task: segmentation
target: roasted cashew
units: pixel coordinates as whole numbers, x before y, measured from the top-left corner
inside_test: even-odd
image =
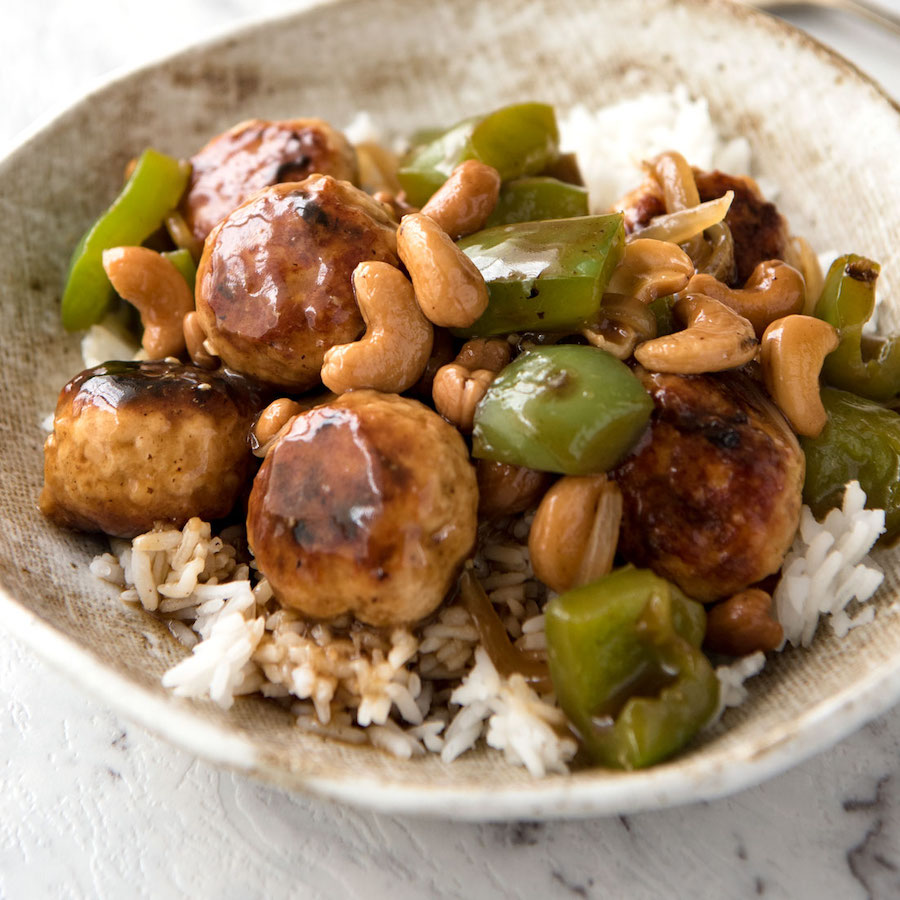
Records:
[[[304,406],[288,398],[281,398],[269,404],[259,415],[251,430],[250,434],[252,451],[257,457],[264,458],[270,448],[293,417],[304,410]]]
[[[803,278],[805,285],[805,301],[802,311],[803,315],[813,315],[816,306],[824,286],[824,277],[818,257],[809,243],[805,238],[798,236],[792,236],[788,242],[785,254],[785,261],[799,271]]]
[[[827,421],[827,415],[820,397],[819,376],[824,358],[839,345],[838,333],[833,326],[817,318],[800,315],[790,315],[772,322],[763,335],[761,346],[761,361],[764,379],[768,391],[795,431],[800,435],[814,437],[819,436]]]
[[[417,301],[424,315],[434,324],[445,327],[470,327],[481,315],[488,305],[488,290],[480,271],[435,221],[427,216],[419,213],[403,216],[397,234],[398,253],[411,277]]]
[[[358,170],[358,185],[366,192],[372,194],[381,191],[386,191],[396,195],[401,191],[401,186],[397,178],[398,160],[395,153],[373,141],[365,141],[354,146]]]
[[[779,260],[769,260],[758,264],[742,289],[732,289],[708,274],[693,275],[686,289],[690,293],[698,293],[718,300],[751,322],[757,337],[761,337],[770,323],[779,318],[799,313],[804,309],[805,286],[802,274],[791,266]]]
[[[196,264],[201,258],[204,246],[204,242],[196,237],[185,221],[181,213],[175,210],[166,217],[164,223],[167,231],[174,244],[179,248],[188,250]]]
[[[646,304],[632,297],[608,294],[604,296],[600,311],[601,317],[598,324],[582,329],[581,333],[591,345],[604,350],[622,360],[628,359],[633,353],[637,345],[656,337],[657,331],[656,317]]]
[[[444,183],[426,203],[420,212],[436,221],[454,240],[482,229],[497,203],[501,182],[500,174],[496,169],[479,161],[472,159],[459,164]]]
[[[553,475],[524,467],[517,466],[486,459],[479,459],[474,462],[479,493],[479,514],[488,518],[513,515],[524,512],[537,504],[553,479]]]
[[[675,303],[674,310],[676,317],[687,325],[684,330],[643,343],[636,348],[634,355],[638,362],[650,371],[680,374],[699,374],[737,368],[749,362],[756,355],[758,344],[751,323],[717,300],[700,294],[686,294]]]
[[[498,373],[511,361],[511,349],[509,343],[502,339],[477,338],[468,341],[463,345],[456,357],[455,361],[470,370],[485,369]]]
[[[707,624],[704,646],[711,651],[736,656],[745,656],[754,652],[775,650],[781,643],[784,635],[782,626],[771,615],[772,596],[761,589],[748,588],[709,608],[707,615]]]
[[[455,362],[444,366],[436,373],[433,384],[433,401],[438,412],[446,419],[455,425],[461,432],[468,433],[473,430],[475,408],[484,396],[497,373],[487,369],[470,370],[461,364]]]
[[[626,245],[623,259],[612,273],[606,292],[635,298],[643,303],[649,303],[661,296],[676,293],[685,289],[694,273],[694,266],[689,256],[675,243],[648,239],[636,239]]]
[[[511,349],[506,340],[478,338],[466,342],[452,363],[442,366],[435,374],[432,389],[432,398],[438,412],[465,433],[472,431],[475,408],[483,397],[494,378],[510,361]]]
[[[734,191],[728,191],[722,197],[702,203],[695,207],[655,217],[647,226],[632,234],[628,240],[645,239],[653,239],[683,244],[724,219],[734,198]]]
[[[532,566],[537,577],[553,590],[559,592],[587,583],[612,571],[622,513],[622,495],[618,486],[603,474],[590,476],[565,476],[554,484],[541,501],[531,527],[528,542]]]
[[[401,393],[416,383],[423,373],[432,349],[433,331],[431,324],[421,313],[409,280],[395,266],[379,261],[367,261],[357,264],[352,276],[354,294],[367,328],[363,337],[354,343],[333,346],[326,351],[320,377],[327,388],[338,394],[354,389],[369,388],[388,393]]]
[[[657,156],[647,166],[663,190],[665,208],[668,214],[700,206],[700,197],[693,170],[682,155],[674,151],[667,151]],[[685,243],[684,250],[691,259],[699,258],[703,254],[705,245],[703,233],[699,233]]]
[[[191,311],[184,316],[183,323],[183,331],[186,348],[189,356],[194,364],[199,368],[210,369],[218,368],[219,362],[219,357],[209,351],[206,345],[206,336],[201,325],[196,311]]]
[[[142,346],[150,360],[179,356],[185,349],[183,322],[185,315],[194,309],[194,297],[183,276],[169,261],[155,251],[139,246],[126,246],[104,250],[102,256],[103,267],[116,292],[139,310],[143,329]]]

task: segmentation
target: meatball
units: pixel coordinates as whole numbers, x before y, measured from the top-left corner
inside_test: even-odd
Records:
[[[678,584],[689,595],[704,602],[731,595],[778,570],[798,528],[805,461],[795,437],[781,414],[749,377],[738,371],[711,376],[687,376],[641,373],[642,380],[655,402],[650,432],[633,454],[613,474],[623,493],[623,513],[619,550],[628,561],[649,568]]]
[[[181,525],[194,515],[213,520],[228,514],[247,480],[252,459],[246,437],[258,407],[255,395],[242,380],[214,375],[193,367],[162,361],[145,362],[111,362],[80,373],[60,391],[52,433],[45,442],[44,486],[40,498],[40,511],[59,525],[85,531],[102,531],[111,535],[130,538],[151,529],[157,520]]]
[[[730,190],[734,192],[734,198],[725,220],[731,231],[734,244],[735,274],[732,286],[743,286],[759,263],[771,259],[785,259],[790,239],[788,224],[773,204],[766,201],[753,180],[747,177],[728,175],[718,171],[708,173],[694,170],[699,195],[702,203],[718,198]],[[651,219],[666,212],[662,190],[655,178],[648,178],[642,185],[622,198],[615,206],[624,212],[626,230],[629,234],[647,225]]]
[[[196,294],[197,314],[212,350],[232,369],[281,390],[298,393],[317,385],[324,355],[331,346],[354,341],[363,331],[364,323],[353,294],[351,275],[359,261],[376,260],[398,265],[395,221],[385,207],[351,184],[316,174],[302,182],[274,185],[260,192],[225,218],[209,235],[198,270]]]
[[[289,429],[270,450],[254,482],[249,501],[248,538],[259,566],[281,602],[315,618],[330,618],[349,612],[365,623],[381,627],[412,623],[428,615],[440,604],[451,587],[460,564],[472,550],[476,537],[478,495],[474,471],[459,432],[418,401],[361,389],[296,416]]]
[[[339,180],[355,181],[357,176],[356,158],[353,148],[342,134],[320,119],[310,118],[271,122],[255,119],[241,123],[213,139],[191,159],[192,171],[189,187],[181,204],[180,211],[195,237],[202,243],[215,225],[258,190],[276,183],[300,181],[315,173],[330,175]]]

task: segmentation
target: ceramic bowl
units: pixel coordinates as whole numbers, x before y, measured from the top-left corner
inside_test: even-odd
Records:
[[[562,817],[622,813],[715,797],[763,780],[838,740],[900,699],[900,618],[888,610],[898,593],[897,554],[880,555],[888,573],[874,622],[839,641],[824,628],[809,650],[792,650],[774,658],[751,686],[750,698],[673,761],[636,774],[587,771],[535,780],[488,749],[469,753],[447,767],[437,757],[401,762],[372,749],[353,747],[297,732],[288,713],[260,699],[242,700],[227,714],[209,703],[178,700],[162,690],[159,676],[186,652],[153,617],[125,610],[87,571],[103,541],[50,528],[35,509],[42,478],[42,419],[53,409],[58,390],[81,366],[77,340],[60,329],[57,304],[68,258],[81,233],[116,193],[126,161],[148,145],[185,157],[221,130],[246,117],[320,116],[343,125],[361,108],[398,133],[523,99],[602,105],[645,90],[684,84],[693,95],[705,96],[720,131],[749,138],[760,175],[780,186],[779,204],[794,229],[821,249],[852,249],[883,261],[881,326],[894,329],[900,317],[900,112],[852,66],[786,25],[741,7],[705,0],[441,0],[344,0],[241,30],[118,79],[95,92],[33,134],[0,164],[0,300],[4,365],[0,411],[0,508],[6,528],[0,534],[0,622],[108,705],[204,758],[297,789],[304,789],[377,809],[475,819]]]

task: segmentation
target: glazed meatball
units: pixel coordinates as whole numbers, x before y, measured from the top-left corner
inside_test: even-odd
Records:
[[[151,529],[158,520],[182,526],[192,515],[214,520],[227,514],[247,481],[251,463],[247,435],[259,404],[243,380],[214,375],[190,366],[161,361],[108,363],[80,373],[61,390],[56,410],[53,431],[45,443],[44,487],[40,497],[41,512],[59,525],[85,531],[100,531],[127,539]]]
[[[251,120],[241,123],[213,139],[191,159],[192,171],[189,187],[179,209],[195,237],[202,243],[215,225],[258,190],[276,183],[301,181],[314,173],[330,175],[339,180],[355,181],[357,176],[355,152],[342,134],[320,119],[310,118],[281,121]]]
[[[428,615],[443,601],[476,538],[478,496],[474,471],[459,432],[418,401],[361,389],[296,416],[289,429],[270,450],[254,482],[249,501],[248,538],[261,572],[268,578],[279,601],[309,616],[326,619],[351,612],[361,621],[378,627],[413,623]]]
[[[332,345],[353,342],[363,331],[364,323],[353,294],[351,275],[358,262],[375,259],[399,266],[396,250],[396,223],[385,207],[349,183],[316,174],[302,182],[275,185],[261,191],[218,224],[207,240],[197,275],[196,303],[199,320],[211,347],[229,367],[272,387],[298,393],[318,384],[324,354]]]
[[[678,584],[690,596],[705,602],[733,594],[777,571],[799,525],[805,461],[792,430],[755,382],[741,372],[688,376],[642,373],[641,378],[656,403],[649,433],[632,455],[613,474],[623,493],[623,513],[619,550],[628,561],[650,569]]]
[[[731,231],[734,244],[735,274],[731,286],[743,286],[758,264],[769,259],[784,259],[788,249],[790,238],[788,225],[774,204],[766,201],[753,180],[747,177],[728,175],[718,171],[708,173],[694,170],[700,201],[704,202],[722,197],[729,190],[734,191],[734,198],[725,220]],[[661,187],[655,179],[649,177],[642,185],[622,198],[615,206],[624,212],[626,231],[630,234],[649,224],[651,219],[667,212]]]

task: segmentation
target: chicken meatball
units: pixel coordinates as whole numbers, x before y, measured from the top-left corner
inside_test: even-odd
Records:
[[[69,382],[60,393],[52,433],[45,442],[44,486],[40,498],[40,511],[59,525],[85,531],[100,531],[127,539],[151,529],[158,520],[182,526],[192,515],[214,520],[227,514],[247,481],[252,458],[246,438],[259,404],[253,391],[240,379],[214,375],[193,367],[162,361],[145,362],[112,362],[84,371]]]
[[[701,202],[717,199],[730,190],[734,192],[734,200],[724,220],[731,231],[734,244],[735,275],[731,286],[743,286],[758,264],[769,259],[784,259],[788,250],[790,235],[787,223],[774,204],[766,201],[755,182],[748,177],[734,176],[717,171],[707,173],[695,169],[696,182]],[[630,234],[649,224],[651,219],[666,212],[663,190],[655,179],[649,177],[644,183],[621,199],[615,207],[624,211],[626,231]]]
[[[478,495],[474,471],[458,431],[418,401],[361,389],[296,416],[290,427],[269,451],[252,487],[248,515],[248,538],[260,569],[269,580],[279,601],[312,617],[327,619],[350,611],[361,621],[378,627],[414,623],[435,610],[451,587],[460,565],[473,548],[476,536]]]
[[[341,180],[355,181],[357,176],[356,158],[353,148],[342,134],[320,119],[310,118],[281,121],[251,120],[241,123],[213,139],[191,159],[192,171],[190,183],[179,210],[195,237],[202,243],[215,225],[257,191],[275,183],[300,181],[315,173],[329,175]]]
[[[397,225],[387,208],[348,183],[316,174],[302,182],[281,184],[266,188],[230,214],[209,235],[197,273],[196,303],[199,320],[211,347],[230,368],[280,390],[300,392],[317,385],[324,355],[331,346],[354,341],[363,331],[365,325],[353,295],[351,275],[357,264],[367,259],[398,265],[396,233]]]
[[[674,581],[690,596],[706,602],[736,593],[778,570],[798,528],[805,463],[796,438],[781,414],[749,377],[738,371],[711,376],[686,376],[642,373],[642,381],[656,403],[649,433],[633,454],[613,474],[624,495],[619,550],[627,560]]]

